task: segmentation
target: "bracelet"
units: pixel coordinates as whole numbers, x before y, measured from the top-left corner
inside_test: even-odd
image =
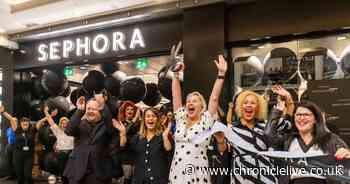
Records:
[[[218,74],[217,79],[225,79],[225,75],[219,75]]]

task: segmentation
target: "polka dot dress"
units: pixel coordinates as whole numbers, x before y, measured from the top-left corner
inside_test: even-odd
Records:
[[[194,136],[210,129],[214,121],[212,117],[208,111],[204,112],[201,116],[201,121],[196,123],[190,128],[186,128],[186,119],[187,115],[185,108],[181,108],[175,112],[176,127],[175,138],[175,152],[173,157],[169,179],[170,184],[202,184],[211,183],[210,179],[210,175],[206,175],[197,170],[201,167],[208,167],[207,149],[210,142],[209,138],[201,144],[195,144],[191,142],[193,136]]]

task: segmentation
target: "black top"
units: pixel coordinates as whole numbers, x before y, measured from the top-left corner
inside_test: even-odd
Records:
[[[37,131],[35,127],[30,126],[28,130],[24,131],[22,128],[18,127],[15,132],[15,138],[16,136],[15,142],[15,146],[17,150],[20,150],[25,152],[29,152],[33,153],[34,152],[35,144],[35,135]]]
[[[127,144],[130,144],[132,137],[137,134],[139,130],[139,126],[140,124],[138,121],[134,123],[132,122],[123,121],[122,123],[123,123],[126,129],[126,132]],[[121,149],[119,153],[120,160],[121,160],[123,164],[133,164],[134,158],[134,156],[132,152],[128,149]]]
[[[227,143],[227,149],[221,154],[219,150],[218,151],[218,146],[216,141],[213,141],[213,149],[208,149],[207,153],[209,161],[209,167],[214,168],[225,168],[228,170],[230,167],[231,169],[231,163],[232,153],[230,149],[229,150],[229,146]],[[211,175],[211,178],[212,184],[230,184],[230,176],[229,174],[225,175],[221,174],[216,174],[218,175]]]
[[[141,184],[146,183],[163,184],[168,183],[169,166],[168,157],[171,156],[171,152],[167,152],[164,148],[162,135],[156,135],[149,141],[145,138],[140,139],[140,135],[136,135],[132,138],[130,146],[130,150],[134,152],[135,156],[135,174],[133,178],[133,184]]]

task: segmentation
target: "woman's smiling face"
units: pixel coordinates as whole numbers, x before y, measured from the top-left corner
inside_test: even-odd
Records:
[[[241,106],[242,118],[248,122],[254,119],[258,111],[258,100],[256,96],[252,95],[247,95],[249,96],[246,96]]]
[[[189,95],[186,101],[186,108],[187,114],[190,119],[195,119],[199,117],[203,108],[203,105],[199,96],[195,95]]]

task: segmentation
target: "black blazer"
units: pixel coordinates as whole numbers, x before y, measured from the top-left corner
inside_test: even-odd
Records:
[[[81,120],[81,119],[85,111],[77,110],[71,118],[67,128],[66,127],[65,133],[70,136],[73,136],[80,141],[76,145],[70,156],[66,167],[63,175],[67,177],[71,180],[78,181],[82,179],[89,172],[94,172],[98,180],[104,180],[112,178],[112,158],[110,152],[109,146],[112,140],[113,134],[117,132],[113,127],[110,113],[106,105],[102,113],[102,120],[94,126],[90,125],[86,120]]]

